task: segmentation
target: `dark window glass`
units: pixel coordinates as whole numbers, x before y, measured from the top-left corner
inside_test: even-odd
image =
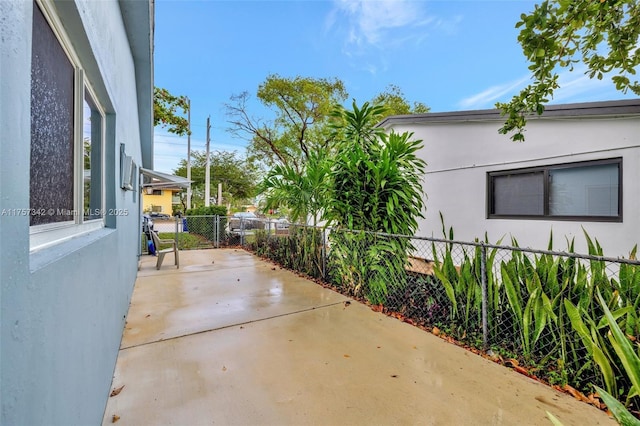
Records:
[[[101,186],[101,153],[102,131],[102,116],[99,111],[95,102],[89,93],[85,90],[85,96],[83,104],[83,189],[84,219],[87,220],[100,218],[103,216]]]
[[[73,216],[65,213],[74,211],[74,68],[44,16],[38,7],[34,7],[33,22],[31,90],[31,152],[30,175],[30,207],[35,214],[31,216],[31,225],[73,220]]]
[[[576,220],[622,221],[622,202],[620,198],[622,177],[622,158],[569,164],[564,164],[490,173],[488,191],[489,217],[522,217]]]
[[[542,172],[531,173],[515,174],[494,177],[494,214],[505,215],[541,215],[544,211],[543,180],[544,176]]]

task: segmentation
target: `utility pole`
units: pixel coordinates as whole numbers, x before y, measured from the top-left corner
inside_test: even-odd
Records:
[[[210,207],[210,127],[211,129],[210,122],[210,115],[207,119],[206,138],[206,155],[205,178],[205,207]]]
[[[222,182],[218,183],[218,190],[217,205],[222,205],[221,200],[222,202]]]
[[[191,145],[190,138],[191,134],[190,125],[191,121],[190,116],[190,100],[187,96],[188,114],[188,144],[187,167],[187,180],[191,181]],[[189,184],[187,191],[187,201],[186,206],[187,210],[191,208],[191,200],[192,194],[191,185]]]

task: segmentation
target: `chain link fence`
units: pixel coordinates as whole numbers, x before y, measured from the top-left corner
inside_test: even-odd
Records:
[[[607,336],[608,328],[603,321],[604,310],[597,297],[601,294],[632,343],[640,341],[640,263],[633,252],[629,259],[603,257],[597,242],[589,241],[590,255],[497,245],[479,241],[469,242],[295,225],[272,219],[212,216],[189,216],[171,221],[155,221],[154,228],[157,232],[176,235],[180,249],[240,246],[289,268],[325,282],[344,294],[366,301],[379,310],[452,339],[465,346],[482,351],[550,384],[573,388],[589,396],[593,391],[592,385],[614,390],[621,400],[631,393],[632,386]],[[637,398],[630,398],[632,409],[639,410]]]
[[[256,235],[264,235],[280,236],[288,234],[289,222],[282,220],[248,217],[208,215],[197,216],[175,217],[166,219],[152,218],[150,223],[153,230],[158,233],[160,237],[165,239],[174,238],[178,243],[178,249],[183,250],[243,246],[250,244],[256,239]],[[150,235],[146,236],[148,227],[146,220],[143,224],[143,253],[148,253],[148,242]]]

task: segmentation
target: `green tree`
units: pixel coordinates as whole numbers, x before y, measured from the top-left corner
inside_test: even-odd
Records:
[[[373,98],[370,103],[373,105],[382,105],[386,107],[385,115],[395,115],[414,114],[427,113],[431,110],[427,105],[421,102],[414,101],[412,105],[406,98],[399,86],[390,83],[385,90]]]
[[[333,128],[340,131],[341,137],[332,169],[332,188],[327,216],[337,226],[352,229],[411,235],[417,230],[417,217],[423,217],[424,200],[421,181],[426,163],[415,154],[422,146],[422,140],[412,140],[413,134],[408,132],[398,134],[392,131],[389,135],[377,126],[385,110],[382,105],[372,106],[367,102],[359,109],[354,100],[351,111],[338,106],[334,115],[338,122]]]
[[[217,195],[217,184],[222,182],[223,194],[223,199],[234,205],[242,204],[248,199],[254,196],[258,178],[258,170],[252,162],[241,157],[235,152],[222,151],[213,153],[210,158],[211,196]],[[204,196],[206,160],[206,151],[192,151],[191,174],[193,202],[199,204],[204,204]],[[173,173],[178,176],[186,177],[186,159],[181,159],[178,166]]]
[[[389,291],[406,285],[405,267],[408,260],[408,252],[411,248],[410,239],[378,235],[369,232],[380,232],[391,234],[413,235],[417,229],[417,217],[423,217],[424,197],[421,181],[426,163],[415,154],[422,146],[420,140],[412,140],[412,133],[398,134],[394,132],[387,134],[377,126],[386,109],[381,105],[371,106],[366,102],[360,109],[354,101],[351,111],[339,107],[334,114],[336,121],[336,135],[340,137],[331,173],[331,186],[325,216],[336,228],[331,232],[332,244],[331,256],[335,266],[332,270],[334,280],[356,295],[364,294],[371,303],[384,303]]]
[[[557,70],[562,67],[572,70],[576,63],[583,62],[587,68],[586,74],[591,78],[603,79],[606,74],[612,74],[611,79],[617,89],[626,94],[629,90],[640,96],[640,85],[637,80],[631,81],[640,63],[640,3],[636,0],[600,0],[594,1],[544,0],[532,12],[522,15],[516,27],[521,28],[518,38],[525,56],[530,63],[533,81],[508,103],[497,103],[496,107],[507,117],[504,125],[499,131],[504,134],[516,131],[511,137],[513,141],[523,141],[527,115],[542,114],[545,105],[559,87]]]
[[[188,120],[180,115],[188,112],[190,107],[188,98],[185,96],[173,96],[167,89],[154,87],[154,126],[167,127],[168,132],[183,136],[190,133]]]
[[[270,122],[254,118],[250,114],[248,107],[249,93],[245,92],[231,98],[231,103],[226,105],[230,126],[230,132],[248,139],[250,143],[248,149],[249,154],[271,167],[278,165],[288,166],[299,173],[303,170],[303,165],[314,151],[330,149],[330,135],[326,127],[332,108],[348,98],[343,83],[337,79],[317,79],[305,77],[286,78],[275,74],[268,76],[258,89],[257,98],[262,104],[273,112],[275,118]]]

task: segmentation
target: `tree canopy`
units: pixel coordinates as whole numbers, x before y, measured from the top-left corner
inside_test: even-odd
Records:
[[[188,98],[185,96],[173,96],[167,89],[154,87],[154,126],[167,127],[167,131],[181,136],[190,134],[188,119],[180,115],[188,113],[190,107]]]
[[[515,26],[520,29],[518,40],[530,65],[533,81],[509,102],[495,104],[507,118],[499,133],[505,134],[516,131],[511,137],[513,141],[523,141],[527,115],[543,113],[545,104],[552,98],[555,90],[559,88],[558,79],[558,68],[573,70],[576,63],[582,62],[587,68],[586,74],[591,78],[603,79],[608,73],[617,90],[625,93],[630,90],[640,96],[640,83],[634,78],[640,61],[640,3],[636,0],[602,0],[596,1],[544,0],[530,13],[521,15],[521,19]]]
[[[232,97],[231,102],[226,105],[230,131],[251,141],[248,148],[249,154],[260,160],[269,168],[279,165],[290,167],[297,173],[302,173],[306,162],[315,151],[334,151],[336,135],[330,128],[332,119],[331,112],[349,97],[342,81],[338,79],[318,79],[306,77],[285,78],[278,75],[271,75],[258,87],[257,98],[262,104],[273,112],[274,118],[270,121],[253,118],[249,112],[250,94],[246,92]],[[371,104],[381,104],[384,108],[384,115],[391,115],[428,112],[429,108],[421,102],[409,102],[400,88],[395,85],[389,85],[383,92],[374,97]]]
[[[269,167],[280,165],[290,166],[299,173],[312,151],[325,148],[329,142],[328,137],[324,129],[331,110],[334,105],[345,100],[347,96],[343,83],[337,79],[317,79],[306,77],[285,78],[276,74],[268,76],[258,89],[257,96],[261,103],[275,114],[275,118],[269,122],[254,118],[250,115],[247,104],[250,97],[247,91],[231,98],[231,102],[226,106],[232,133],[250,139],[248,150],[250,154],[260,159]]]
[[[369,103],[373,105],[383,105],[385,108],[384,115],[393,115],[414,114],[427,113],[431,110],[427,105],[421,102],[415,101],[411,105],[398,85],[389,84],[384,91],[374,97]]]
[[[224,200],[231,204],[241,203],[255,195],[255,188],[258,177],[257,169],[252,163],[241,157],[235,152],[222,151],[210,156],[210,171],[212,188],[217,188],[217,183],[222,183]],[[191,166],[191,174],[193,197],[195,203],[204,203],[205,172],[206,164],[206,152],[197,150],[191,152],[192,157]],[[174,171],[174,175],[186,177],[186,159],[182,159]],[[212,189],[212,195],[217,194],[217,189]]]

